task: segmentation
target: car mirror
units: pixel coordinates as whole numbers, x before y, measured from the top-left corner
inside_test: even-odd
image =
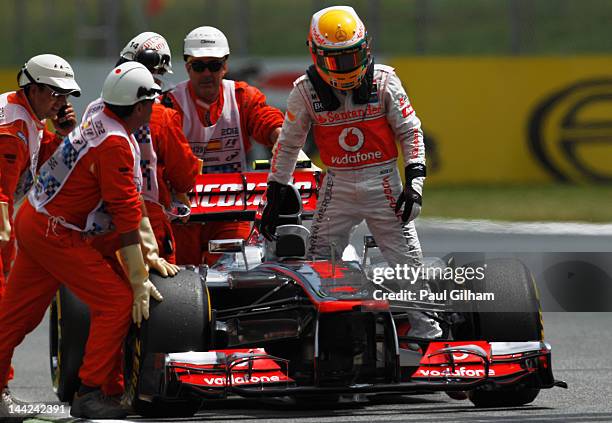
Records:
[[[208,245],[208,249],[209,253],[219,254],[226,253],[239,253],[244,251],[244,240],[240,239],[222,239],[220,240],[210,240]]]
[[[242,253],[245,269],[249,270],[247,257],[246,254],[245,241],[241,239],[223,239],[219,240],[210,240],[209,242],[208,249],[209,253],[219,254],[228,253]]]

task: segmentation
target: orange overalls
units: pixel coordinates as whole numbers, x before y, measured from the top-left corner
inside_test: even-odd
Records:
[[[155,156],[156,164],[142,164],[143,160],[147,160],[144,146],[138,138],[140,129],[136,131],[135,136],[140,145],[141,151],[141,166],[143,177],[142,195],[144,198],[147,211],[158,245],[160,257],[164,258],[171,263],[175,263],[175,243],[170,222],[163,209],[170,207],[171,199],[171,188],[178,192],[186,192],[193,188],[198,170],[198,160],[192,153],[182,132],[180,116],[176,111],[155,103],[149,125],[150,131],[150,138]],[[95,238],[92,245],[97,248],[118,272],[122,269],[114,254],[119,248],[119,238],[117,232],[111,232]],[[150,189],[156,185],[157,189]]]
[[[30,154],[28,142],[30,135],[37,137],[37,134],[30,134],[30,127],[43,132],[38,155],[38,165],[49,156],[62,139],[44,128],[44,124],[36,116],[31,107],[23,90],[8,94],[7,103],[23,107],[27,113],[28,123],[20,119],[0,125],[0,201],[7,202],[9,206],[10,221],[12,229],[9,243],[1,249],[0,272],[0,299],[2,298],[6,285],[5,274],[8,274],[15,256],[15,233],[13,220],[15,196],[18,184],[22,175],[30,168]],[[12,368],[8,379],[12,379]]]
[[[192,152],[182,130],[181,116],[175,110],[169,109],[159,104],[154,104],[150,125],[153,148],[157,156],[157,168],[158,198],[151,201],[147,195],[145,187],[143,187],[143,194],[148,213],[157,241],[161,257],[172,263],[176,262],[176,246],[170,222],[162,207],[170,208],[171,203],[171,189],[179,193],[191,191],[195,183],[195,178],[198,173],[198,160]],[[143,184],[148,183],[143,174]]]
[[[19,247],[6,292],[0,305],[0,386],[6,386],[13,351],[26,335],[38,325],[61,282],[89,306],[91,314],[90,332],[79,377],[85,385],[104,388],[113,372],[131,321],[132,292],[124,277],[117,274],[99,252],[94,249],[82,232],[62,226],[67,223],[82,228],[90,211],[102,200],[118,232],[125,233],[137,230],[141,218],[139,194],[134,183],[134,157],[129,145],[127,129],[124,136],[107,135],[101,144],[89,150],[77,163],[61,189],[45,207],[49,215],[36,211],[28,199],[18,212],[15,223],[15,232]],[[105,111],[106,119],[122,122],[109,111]]]
[[[197,264],[204,263],[211,265],[218,259],[218,255],[208,254],[207,249],[208,241],[213,239],[234,238],[246,239],[251,231],[250,222],[211,222],[204,224],[172,224],[177,246],[176,259],[177,264]],[[273,144],[270,140],[271,133],[277,128],[281,128],[283,121],[283,115],[281,111],[266,104],[266,98],[262,92],[244,82],[235,80],[235,98],[240,119],[241,147],[244,153],[250,149],[250,136],[259,143],[271,148]],[[191,144],[194,140],[190,136],[189,130],[185,130],[185,113],[189,113],[192,120],[197,121],[205,127],[214,126],[222,115],[225,102],[223,85],[221,89],[218,99],[206,108],[196,96],[189,81],[187,87],[192,107],[188,110],[183,110],[176,96],[176,90],[180,89],[180,85],[168,94],[173,106],[183,117],[183,128],[187,139]],[[207,173],[206,166],[216,154],[209,142],[205,151],[194,151],[195,155],[204,161],[204,173]]]
[[[195,182],[195,177],[198,172],[198,161],[191,151],[182,132],[180,117],[176,111],[155,103],[149,125],[150,131],[150,138],[156,159],[156,163],[143,165],[144,155],[144,146],[138,138],[140,134],[135,135],[141,148],[141,168],[143,175],[142,195],[145,199],[146,209],[159,247],[159,255],[171,263],[175,262],[175,245],[170,222],[164,211],[163,207],[169,207],[171,200],[169,185],[178,192],[185,192],[190,190]],[[118,232],[114,231],[94,238],[91,245],[99,251],[117,274],[126,277],[115,253],[120,247],[120,241]],[[110,395],[121,394],[124,390],[124,383],[121,366],[121,354],[119,354],[113,372],[113,376],[104,387],[104,391]],[[155,172],[156,181],[151,180],[152,175],[147,172]],[[151,190],[150,186],[157,186],[156,190]]]

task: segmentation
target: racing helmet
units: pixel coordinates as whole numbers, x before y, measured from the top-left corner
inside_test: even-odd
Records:
[[[184,57],[187,58],[188,56],[197,57],[205,57],[222,58],[230,54],[229,44],[227,38],[219,29],[209,26],[202,26],[191,31],[186,37],[184,41]]]
[[[108,75],[104,83],[102,93],[102,98],[104,102],[112,105],[123,106],[130,106],[144,100],[154,100],[161,92],[161,87],[155,82],[151,73],[144,65],[138,62],[131,61],[122,64],[113,69]]]
[[[371,61],[370,48],[370,41],[364,25],[352,7],[346,6],[333,6],[320,10],[314,14],[311,21],[307,44],[309,46],[313,62],[318,73],[326,83],[335,88],[342,90],[349,90],[359,86],[364,78],[368,67]]]
[[[166,72],[172,74],[171,51],[165,38],[159,34],[154,32],[143,32],[129,41],[120,53],[120,58],[117,65],[129,61],[135,61],[141,63],[152,73],[162,74]]]
[[[74,78],[74,73],[72,68],[68,62],[59,56],[52,54],[42,54],[33,57],[26,62],[20,70],[17,76],[19,87],[24,87],[32,83],[49,85],[55,91],[63,95],[72,95],[76,97],[80,96],[80,88]]]

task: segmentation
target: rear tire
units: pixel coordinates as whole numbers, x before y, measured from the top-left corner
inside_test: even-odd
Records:
[[[483,340],[491,342],[510,342],[539,341],[543,339],[543,328],[539,298],[532,275],[522,262],[512,259],[494,259],[486,262],[485,279],[481,281],[475,280],[466,283],[466,288],[476,292],[490,292],[495,294],[495,301],[473,302],[473,313],[463,313],[466,322],[452,331],[455,340]],[[539,393],[539,388],[522,385],[493,390],[476,389],[468,393],[468,398],[477,407],[512,407],[524,405],[533,402]],[[465,267],[482,267],[485,263],[473,263]],[[518,310],[513,312],[508,310]]]
[[[89,332],[90,318],[88,307],[82,302],[70,291],[66,287],[61,286],[51,304],[49,332],[50,366],[53,388],[60,401],[71,403],[74,395],[80,385],[80,380],[78,376]]]
[[[199,274],[189,269],[180,271],[175,277],[163,278],[151,273],[150,279],[163,296],[163,302],[151,301],[150,319],[143,321],[140,330],[133,326],[128,337],[125,350],[126,355],[125,366],[126,391],[131,397],[133,409],[144,417],[191,417],[198,411],[202,403],[201,398],[182,398],[174,400],[153,396],[152,401],[145,401],[139,398],[139,394],[143,388],[143,380],[140,373],[140,367],[148,354],[194,351],[206,351],[208,347],[210,328],[210,310],[207,289]]]

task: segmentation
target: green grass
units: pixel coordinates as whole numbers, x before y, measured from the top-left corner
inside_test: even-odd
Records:
[[[612,18],[612,0],[514,0],[519,12],[514,14],[510,0],[347,0],[340,2],[332,0],[240,0],[165,0],[162,12],[154,17],[140,13],[148,0],[112,0],[119,5],[117,51],[133,36],[144,30],[157,31],[166,37],[174,54],[180,58],[184,36],[193,28],[203,25],[217,26],[225,32],[235,54],[240,54],[242,48],[240,34],[246,34],[244,45],[251,56],[303,56],[308,55],[305,44],[310,17],[318,8],[340,3],[353,6],[364,20],[374,38],[375,55],[508,55],[513,53],[513,38],[521,54],[604,54],[612,52],[610,25]],[[25,0],[20,2],[3,0],[0,16],[0,32],[7,46],[7,54],[0,56],[0,65],[18,65],[35,53],[52,52],[71,58],[80,55],[88,57],[104,57],[106,47],[103,41],[93,40],[77,42],[78,21],[91,25],[104,24],[110,13],[99,0]],[[513,36],[512,27],[519,28],[518,36]],[[18,19],[22,10],[25,19]]]
[[[496,187],[481,186],[465,187],[426,187],[424,195],[424,205],[421,217],[435,217],[516,221],[574,221],[612,223],[612,187],[598,186],[552,185],[554,186],[518,186]]]

